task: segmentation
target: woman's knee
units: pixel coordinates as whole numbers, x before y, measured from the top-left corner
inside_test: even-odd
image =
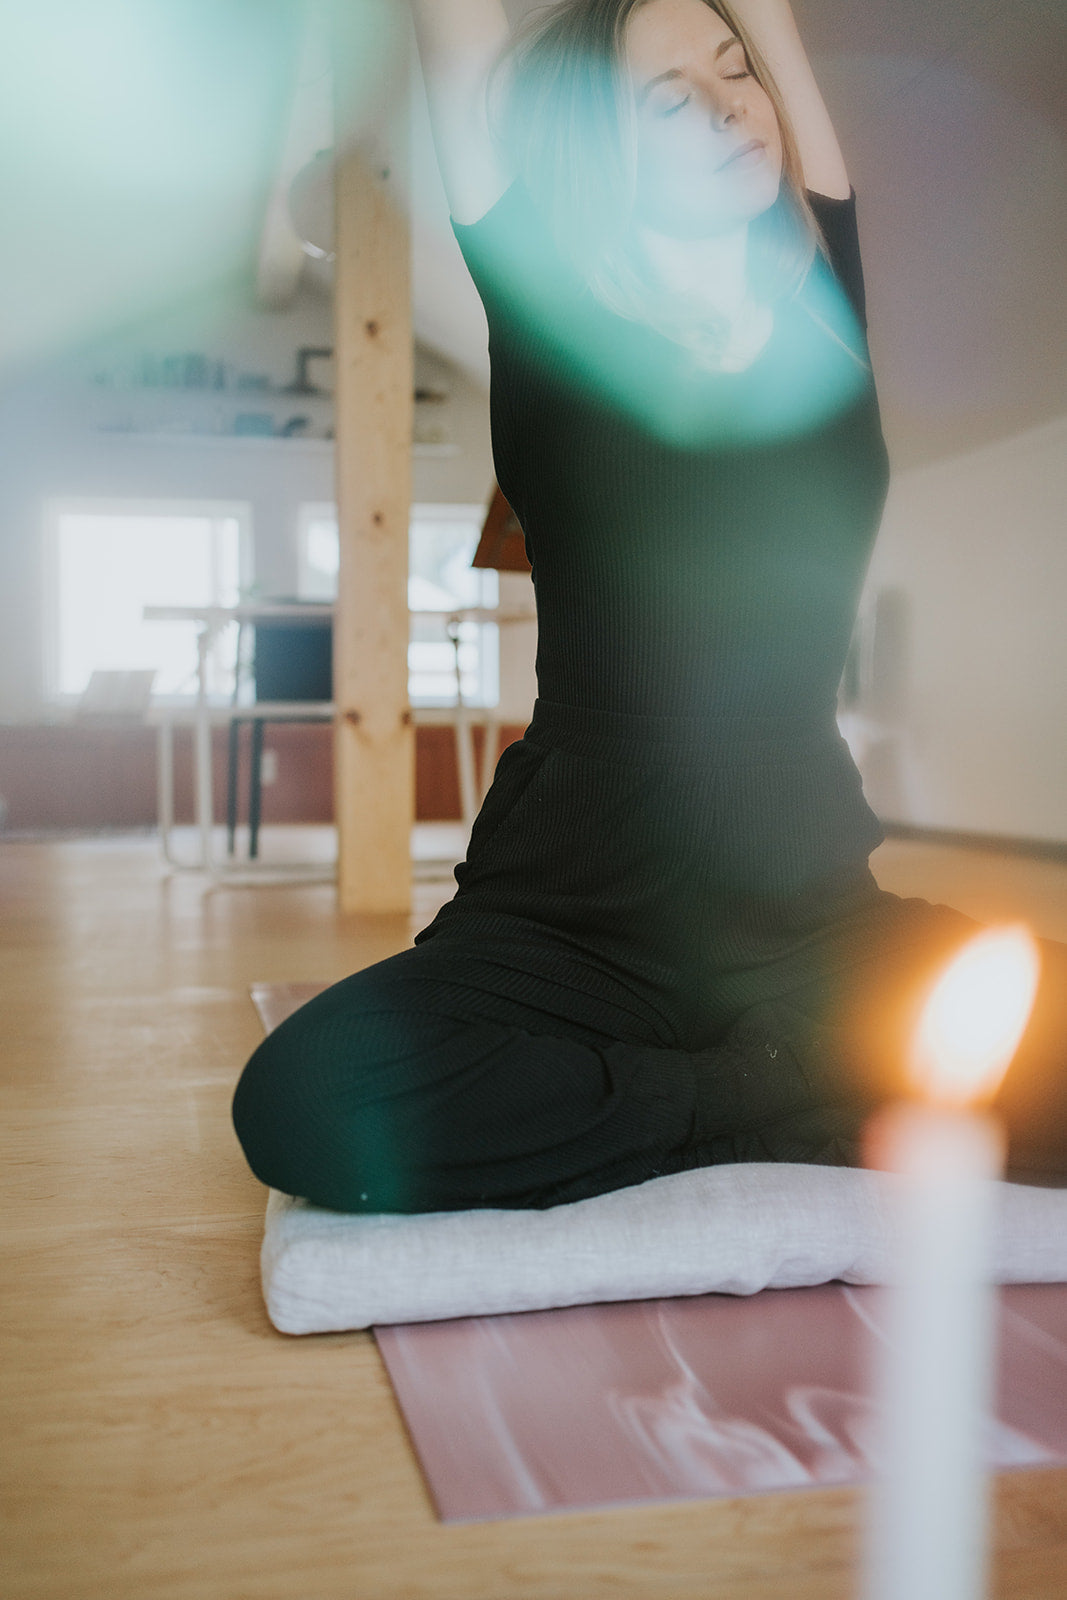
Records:
[[[321,1142],[322,1109],[313,1071],[308,1072],[308,1057],[314,1055],[314,1039],[297,1021],[296,1026],[286,1026],[269,1035],[258,1046],[242,1071],[233,1097],[232,1114],[235,1131],[251,1169],[264,1184],[287,1193],[304,1195],[308,1172],[314,1173]]]
[[[259,1045],[241,1074],[233,1100],[233,1125],[252,1171],[267,1185],[335,1210],[376,1212],[432,1210],[443,1201],[431,1182],[432,1153],[426,1146],[435,1122],[431,1114],[442,1074],[454,1069],[468,1029],[461,1022],[412,1009],[388,1012],[347,1002],[359,998],[329,991],[288,1019]]]

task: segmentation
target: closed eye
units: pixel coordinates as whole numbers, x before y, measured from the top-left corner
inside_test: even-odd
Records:
[[[689,102],[691,97],[687,94],[685,97],[666,107],[660,113],[661,117],[670,117],[681,111]]]
[[[731,65],[736,62],[740,63],[736,70],[726,72],[722,75],[729,79],[744,79],[752,76],[749,62],[740,40],[736,37],[720,48],[723,55],[728,58]]]

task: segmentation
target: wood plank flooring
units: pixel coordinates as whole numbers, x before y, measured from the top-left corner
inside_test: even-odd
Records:
[[[830,1491],[446,1528],[436,1523],[372,1339],[367,1333],[292,1340],[271,1330],[259,1295],[257,1258],[265,1193],[245,1167],[228,1119],[235,1076],[260,1034],[247,989],[254,980],[331,980],[403,947],[448,890],[423,885],[415,917],[339,917],[330,886],[212,887],[195,875],[167,876],[150,837],[0,844],[0,962],[3,1050],[0,1066],[0,1167],[3,1177],[0,1421],[3,1528],[0,1591],[9,1600],[335,1600],[599,1600],[614,1597],[686,1600],[842,1600],[857,1593],[855,1559],[863,1500],[853,1492]],[[981,918],[1026,915],[1041,934],[1067,940],[1067,866],[891,841],[875,861],[886,887],[948,901]],[[1010,1474],[997,1485],[997,1600],[1060,1600],[1067,1591],[1067,1472]]]

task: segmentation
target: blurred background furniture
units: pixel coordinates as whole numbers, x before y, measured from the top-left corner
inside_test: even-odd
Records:
[[[152,717],[158,728],[158,821],[164,855],[172,865],[203,870],[220,879],[230,870],[216,859],[213,848],[214,815],[211,737],[212,724],[232,727],[234,721],[333,720],[335,706],[328,700],[303,701],[258,699],[247,706],[211,702],[208,692],[208,665],[211,647],[221,631],[235,624],[261,624],[284,620],[297,624],[332,619],[333,607],[325,603],[261,603],[222,607],[147,606],[143,612],[147,621],[197,622],[197,695],[192,708],[155,707]],[[177,722],[191,723],[194,732],[195,812],[200,843],[198,856],[190,862],[174,856],[170,842],[174,821],[173,729]],[[281,870],[295,876],[322,875],[321,863],[305,868],[296,863],[290,868],[270,868],[276,877]]]
[[[498,485],[494,489],[477,548],[471,562],[472,567],[506,573],[532,574],[532,567],[527,554],[524,535],[520,523]],[[500,731],[500,702],[495,707],[487,708],[478,800],[479,806],[489,788],[498,754]],[[493,618],[501,628],[530,622],[536,619],[536,610],[520,607],[498,607]],[[457,694],[459,690],[458,665],[457,661]]]
[[[198,622],[197,691],[194,706],[154,705],[150,719],[158,728],[158,817],[164,852],[173,865],[199,867],[218,877],[268,864],[259,862],[264,768],[272,753],[264,748],[264,731],[270,722],[332,722],[335,715],[332,666],[333,602],[279,599],[224,607],[146,607],[145,619]],[[417,727],[448,727],[453,735],[462,824],[468,834],[494,773],[502,730],[500,704],[482,705],[461,670],[461,638],[469,639],[469,624],[529,625],[537,620],[532,597],[524,593],[510,596],[511,604],[459,606],[435,611],[417,607],[411,618],[438,617],[452,650],[454,686],[450,703],[420,704],[411,709]],[[470,566],[528,576],[531,570],[521,529],[501,491],[495,489]],[[193,727],[195,817],[201,840],[197,860],[176,860],[169,844],[174,820],[173,727],[182,724]],[[214,813],[223,796],[213,797],[211,729],[226,726],[226,861],[213,855]],[[209,657],[224,628],[236,629],[234,689],[210,696]],[[243,789],[247,795],[248,860],[235,862]],[[241,729],[250,728],[247,746]]]
[[[150,706],[156,669],[126,670],[95,669],[91,674],[89,680],[74,709],[74,721],[83,724],[145,722]]]
[[[494,491],[471,567],[529,574],[533,570],[526,551],[524,535],[519,522],[498,485]]]
[[[332,614],[316,604],[279,601],[272,605],[290,607],[291,614],[262,615],[253,619],[243,618],[238,625],[234,695],[229,728],[227,790],[227,855],[235,854],[238,808],[240,733],[245,722],[251,727],[248,796],[249,860],[258,858],[263,778],[263,732],[268,721],[331,721],[333,716]],[[246,645],[249,633],[253,638],[250,672],[253,700],[246,704],[241,697],[247,680]]]

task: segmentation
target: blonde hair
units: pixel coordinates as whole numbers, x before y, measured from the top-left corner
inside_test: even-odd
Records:
[[[727,325],[694,327],[693,312],[655,286],[632,246],[637,162],[635,104],[625,61],[625,33],[632,14],[650,0],[563,0],[529,19],[516,34],[497,68],[508,80],[494,79],[494,124],[513,164],[550,229],[559,252],[576,268],[599,300],[621,316],[648,323],[680,342],[713,350],[726,342]],[[727,0],[703,0],[740,40],[753,76],[768,94],[777,118],[783,146],[782,182],[777,202],[750,224],[751,289],[756,297],[768,303],[798,294],[824,241],[806,194],[796,141],[779,90],[765,60]]]

